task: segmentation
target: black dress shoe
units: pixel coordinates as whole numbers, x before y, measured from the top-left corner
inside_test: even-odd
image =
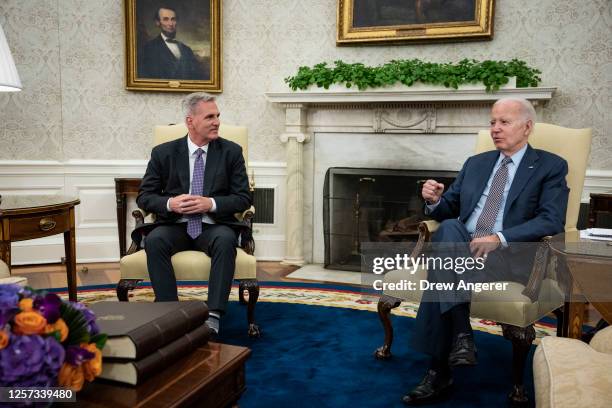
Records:
[[[449,355],[449,366],[472,366],[477,364],[476,349],[472,334],[460,333],[454,343],[451,351]]]
[[[452,388],[453,380],[450,374],[443,375],[437,371],[429,369],[422,381],[412,390],[402,397],[403,402],[408,405],[416,405],[432,403],[444,399]]]

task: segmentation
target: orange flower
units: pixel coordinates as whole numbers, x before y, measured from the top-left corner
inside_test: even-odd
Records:
[[[96,377],[100,375],[102,371],[102,352],[98,349],[94,343],[88,344],[81,344],[81,347],[95,354],[94,358],[82,364],[85,378],[89,382],[93,381]]]
[[[58,331],[60,332],[60,342],[63,342],[68,336],[69,331],[68,327],[64,321],[60,318],[53,324],[47,324],[45,329],[45,333],[48,334]]]
[[[47,323],[46,319],[42,315],[37,312],[33,311],[29,311],[27,312],[21,312],[16,315],[14,319],[15,325],[14,330],[16,334],[28,335],[39,334],[44,333]]]
[[[22,310],[20,311],[29,312],[33,311],[33,299],[31,298],[25,298],[19,301],[19,308]]]
[[[80,391],[83,386],[84,382],[84,375],[82,365],[74,366],[68,363],[64,363],[62,366],[58,375],[58,382],[59,386],[64,387],[68,387],[76,392]]]
[[[4,330],[0,330],[0,350],[4,348],[8,345],[9,341],[9,337],[8,333]]]

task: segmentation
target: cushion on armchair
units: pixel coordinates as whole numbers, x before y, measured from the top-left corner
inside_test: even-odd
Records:
[[[211,265],[211,260],[206,254],[200,251],[183,251],[174,255],[171,259],[175,274],[177,280],[209,280]],[[146,252],[142,250],[133,254],[125,256],[120,260],[121,277],[124,279],[140,279],[149,280],[146,258]],[[246,253],[241,248],[237,248],[236,266],[235,270],[234,279],[256,279],[256,258]]]
[[[10,271],[8,267],[4,262],[0,260],[0,284],[16,284],[24,287],[28,285],[28,281],[27,278],[18,276],[11,276]]]
[[[535,353],[533,363],[537,407],[612,407],[612,331],[612,327],[608,327],[595,335],[590,345],[575,339],[548,337],[543,338]]]

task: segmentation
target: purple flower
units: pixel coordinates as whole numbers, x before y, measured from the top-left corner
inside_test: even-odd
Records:
[[[72,365],[76,366],[81,364],[86,361],[93,359],[95,356],[95,354],[89,351],[78,346],[71,345],[66,348],[66,362]]]
[[[91,336],[93,336],[99,333],[99,328],[95,321],[96,317],[94,313],[83,304],[79,302],[71,302],[70,305],[76,309],[82,312],[87,322],[88,326],[88,330]]]
[[[2,383],[15,381],[20,378],[27,378],[37,373],[42,369],[45,362],[45,341],[41,336],[35,335],[21,336],[17,335],[13,335],[8,346],[0,351],[0,371],[3,375],[0,379]]]
[[[19,308],[0,308],[0,329],[4,328],[8,322],[12,319],[17,312],[19,312]]]
[[[62,301],[57,295],[53,293],[49,293],[44,296],[36,296],[33,306],[45,317],[48,323],[53,324],[59,319],[60,315],[60,308]]]
[[[44,358],[47,370],[52,373],[58,374],[61,367],[64,361],[65,355],[65,351],[61,344],[52,337],[46,337],[45,340],[45,349],[44,347],[45,354]]]
[[[20,286],[13,284],[7,285],[0,285],[0,328],[4,327],[14,316],[19,310],[18,304],[19,300],[19,293],[23,290]]]

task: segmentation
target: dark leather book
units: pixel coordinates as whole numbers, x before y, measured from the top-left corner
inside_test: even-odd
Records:
[[[157,350],[140,360],[123,362],[103,359],[103,369],[99,378],[115,381],[133,385],[137,385],[152,375],[162,371],[166,367],[170,366],[182,357],[187,355],[199,347],[207,343],[209,336],[209,329],[205,324],[175,340],[171,343]]]
[[[108,340],[102,351],[103,358],[117,358],[139,360],[162,347],[172,342],[181,336],[203,325],[208,317],[208,309],[205,303],[201,301],[167,302],[117,302],[105,301],[91,304],[90,309],[96,314],[96,320],[101,332],[108,334]]]

